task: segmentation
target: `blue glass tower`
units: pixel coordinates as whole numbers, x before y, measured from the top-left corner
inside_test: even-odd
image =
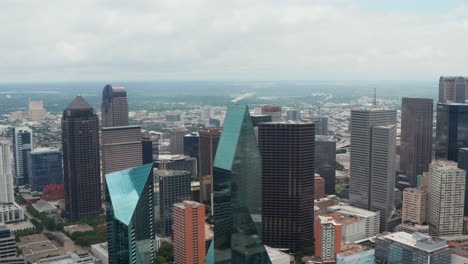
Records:
[[[261,226],[262,188],[262,163],[247,105],[233,105],[228,108],[215,159],[213,172],[214,176],[213,182],[214,186],[213,198],[214,220],[214,237],[206,259],[206,264],[217,263],[267,264],[271,263],[262,241]]]
[[[107,174],[106,179],[107,222],[108,238],[109,263],[133,263],[137,264],[150,263],[155,263],[154,240],[154,221],[153,202],[154,192],[153,187],[154,181],[152,164],[147,164],[142,166]]]

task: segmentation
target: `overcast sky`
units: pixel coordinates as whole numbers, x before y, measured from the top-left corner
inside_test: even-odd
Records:
[[[468,5],[466,1],[442,0],[227,0],[85,0],[74,1],[53,0],[0,0],[0,82],[21,81],[132,80],[216,80],[220,79],[241,80],[437,80],[440,75],[468,75]]]

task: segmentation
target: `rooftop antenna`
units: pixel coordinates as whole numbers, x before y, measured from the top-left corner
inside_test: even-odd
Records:
[[[377,107],[376,92],[376,88],[374,88],[374,92],[373,107],[376,108]]]

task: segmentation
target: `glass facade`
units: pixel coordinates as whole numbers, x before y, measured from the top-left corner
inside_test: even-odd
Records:
[[[56,184],[63,184],[62,165],[62,156],[60,150],[49,149],[47,150],[36,150],[32,152],[29,157],[29,166],[30,170],[29,175],[29,183],[32,190],[37,191],[42,191],[47,185]]]
[[[468,147],[468,105],[464,104],[437,104],[437,117],[436,140],[436,159],[458,161],[458,152],[460,148]]]
[[[214,219],[214,236],[212,248],[210,248],[206,263],[231,263],[254,264],[271,263],[262,241],[261,229],[262,184],[261,180],[262,174],[261,159],[247,105],[233,105],[228,108],[214,164],[214,190],[213,197]]]
[[[108,232],[108,241],[109,263],[133,263],[137,264],[150,263],[155,263],[154,241],[155,237],[153,204],[154,194],[153,186],[154,182],[152,164],[148,164],[142,166],[113,173],[106,175],[107,226]]]

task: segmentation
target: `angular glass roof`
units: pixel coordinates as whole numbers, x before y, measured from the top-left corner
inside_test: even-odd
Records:
[[[111,200],[115,218],[127,225],[130,223],[132,217],[144,187],[149,177],[153,177],[152,173],[153,165],[150,163],[145,165],[112,173],[105,175],[106,183],[109,194]]]

